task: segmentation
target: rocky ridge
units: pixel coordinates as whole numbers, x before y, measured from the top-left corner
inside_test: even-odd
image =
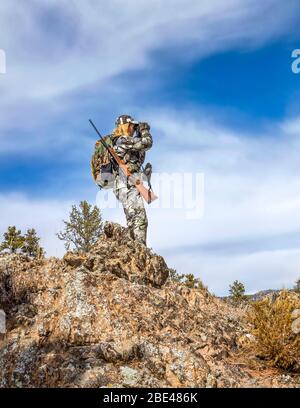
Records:
[[[215,387],[276,387],[299,386],[299,379],[265,366],[246,351],[245,346],[251,339],[242,311],[213,296],[205,289],[189,289],[185,285],[168,280],[169,269],[163,258],[141,244],[131,240],[126,229],[116,224],[107,223],[101,237],[90,253],[84,254],[69,252],[61,259],[53,258],[37,260],[21,255],[0,255],[0,306],[7,314],[7,332],[0,340],[0,387]]]

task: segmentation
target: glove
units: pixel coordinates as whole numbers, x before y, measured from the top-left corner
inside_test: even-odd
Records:
[[[144,131],[149,131],[150,129],[150,125],[146,122],[140,122],[138,126],[138,131],[140,134]]]
[[[117,142],[117,148],[120,148],[124,150],[128,150],[132,148],[133,144],[133,142],[132,138],[126,137],[120,137]]]

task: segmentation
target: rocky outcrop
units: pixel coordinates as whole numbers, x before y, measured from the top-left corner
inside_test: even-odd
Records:
[[[131,240],[128,230],[114,223],[106,223],[104,227],[104,232],[99,240],[89,254],[81,254],[67,253],[64,257],[64,261],[71,267],[82,267],[93,273],[109,272],[119,277],[134,283],[144,284],[159,288],[166,282],[169,274],[169,270],[163,258],[153,253],[153,251],[137,241]]]
[[[251,358],[242,354],[241,340],[248,336],[241,311],[212,296],[206,289],[189,289],[182,284],[168,281],[169,270],[164,260],[143,245],[131,240],[126,229],[114,224],[107,224],[102,236],[89,254],[67,253],[63,259],[34,260],[21,255],[1,255],[0,260],[0,307],[7,313],[7,333],[0,342],[0,387],[200,387],[287,386],[286,380],[280,381],[280,373],[272,376],[258,376],[257,368],[245,363]]]

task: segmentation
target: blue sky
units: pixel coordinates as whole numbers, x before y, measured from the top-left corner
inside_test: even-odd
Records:
[[[85,199],[95,204],[97,189],[91,180],[89,162],[96,137],[87,120],[93,118],[103,133],[111,132],[117,115],[127,113],[150,123],[155,143],[148,156],[156,172],[202,172],[205,178],[205,215],[197,221],[186,220],[183,210],[148,207],[149,226],[149,245],[181,273],[192,272],[199,277],[217,294],[226,294],[229,283],[236,279],[243,281],[249,292],[274,287],[291,286],[300,275],[299,159],[300,137],[300,75],[291,72],[292,51],[300,47],[300,36],[296,20],[300,10],[299,2],[271,0],[260,2],[252,0],[206,1],[179,0],[149,1],[73,2],[50,0],[43,2],[30,0],[23,5],[14,0],[0,5],[0,49],[5,50],[7,62],[6,74],[0,74],[0,188],[0,234],[12,223],[24,229],[33,226],[38,230],[48,254],[61,256],[63,245],[55,236],[71,205]],[[125,224],[122,209],[103,210],[103,217]]]

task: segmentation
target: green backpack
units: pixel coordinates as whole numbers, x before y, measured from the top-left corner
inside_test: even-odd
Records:
[[[113,171],[110,154],[103,145],[99,139],[95,144],[94,152],[92,156],[91,163],[91,170],[93,178],[96,183],[100,188],[109,189],[113,187],[113,182],[114,178]],[[113,147],[112,136],[108,135],[103,138],[108,146]]]

